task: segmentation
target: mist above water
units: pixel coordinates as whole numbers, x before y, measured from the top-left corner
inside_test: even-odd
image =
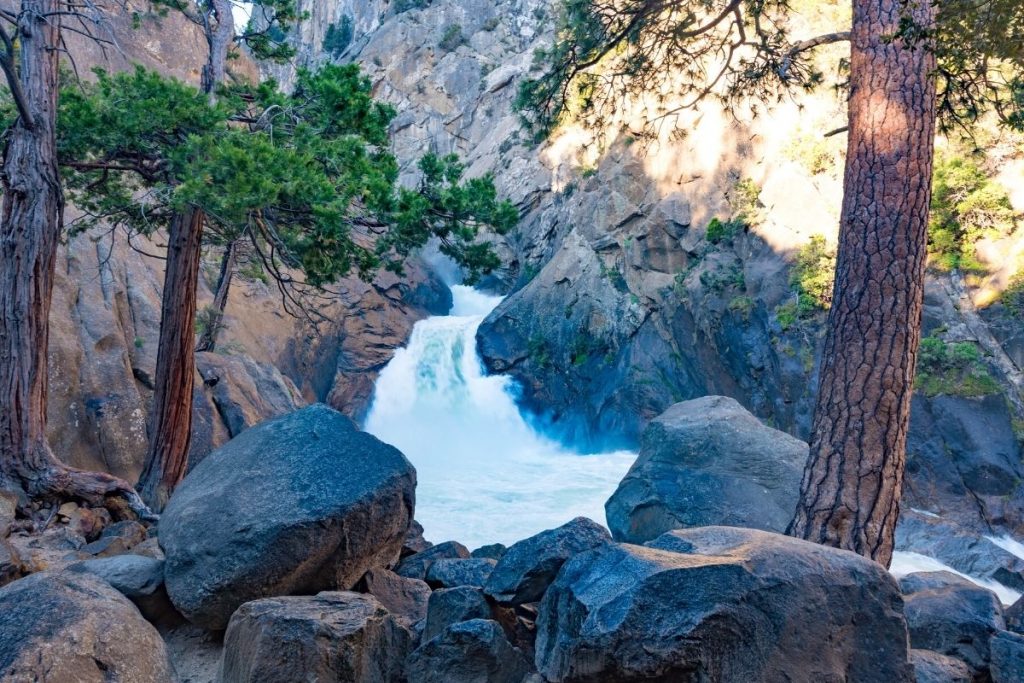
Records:
[[[472,548],[495,542],[509,544],[582,515],[605,524],[604,504],[635,459],[636,453],[623,451],[595,454],[579,454],[542,435],[524,418],[515,402],[516,383],[508,376],[487,376],[477,353],[475,335],[481,322],[502,300],[465,286],[454,285],[451,315],[431,317],[416,324],[406,348],[399,350],[380,374],[364,429],[404,452],[418,472],[416,516],[431,541],[457,540]]]

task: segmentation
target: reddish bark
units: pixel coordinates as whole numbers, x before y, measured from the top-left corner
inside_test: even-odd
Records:
[[[854,551],[888,566],[892,556],[894,530],[898,516],[915,367],[920,336],[927,227],[930,201],[935,117],[934,54],[922,43],[910,47],[885,37],[896,32],[902,15],[908,11],[919,25],[932,25],[933,9],[928,1],[908,4],[897,0],[855,0],[850,70],[849,135],[835,285],[823,355],[809,458],[802,482],[800,502],[789,532],[802,538]]]

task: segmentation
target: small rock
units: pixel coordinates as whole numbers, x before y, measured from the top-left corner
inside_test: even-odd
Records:
[[[398,575],[425,580],[427,572],[433,562],[439,559],[466,559],[470,557],[468,549],[460,543],[453,541],[449,541],[432,546],[423,552],[406,557],[395,570]]]
[[[411,635],[374,597],[351,592],[324,592],[314,596],[268,598],[245,603],[232,615],[225,637],[220,680],[224,683],[293,683],[297,681],[344,681],[372,683],[398,683],[403,680],[403,664],[411,645]]]
[[[899,581],[904,597],[904,609],[912,647],[929,650],[960,659],[968,665],[975,676],[984,676],[988,670],[990,657],[989,642],[993,634],[1005,628],[1001,603],[994,593],[950,572],[925,572],[908,574]]]
[[[67,518],[67,525],[90,541],[96,540],[111,522],[110,512],[103,508],[76,507]]]
[[[504,554],[485,585],[485,592],[501,604],[519,604],[539,601],[565,561],[577,554],[610,542],[612,538],[604,527],[586,518],[579,517],[558,528],[545,531],[512,545]]]
[[[409,656],[407,664],[408,683],[521,683],[530,672],[532,668],[522,652],[509,643],[500,625],[492,620],[475,619],[450,626],[437,636],[424,643]]]
[[[990,641],[991,659],[990,671],[993,683],[1021,683],[1024,679],[1024,636],[1010,632],[1004,631],[996,634]]]
[[[418,522],[414,520],[410,523],[409,528],[404,538],[401,553],[402,559],[411,555],[422,552],[432,547],[433,544],[425,540],[423,526]]]
[[[72,514],[76,512],[79,508],[78,504],[74,502],[65,502],[58,508],[57,515],[66,519],[71,517]]]
[[[492,559],[481,558],[455,559],[444,558],[436,560],[431,564],[426,576],[426,582],[433,588],[451,588],[459,586],[469,586],[482,588],[495,568],[496,561]]]
[[[426,621],[422,636],[424,642],[438,635],[451,625],[474,619],[492,619],[492,611],[482,591],[477,588],[463,586],[450,589],[440,589],[431,593],[428,603]]]
[[[0,588],[20,577],[24,570],[24,566],[20,556],[15,548],[4,540],[0,540]]]
[[[1019,633],[1024,633],[1024,597],[1020,597],[1013,605],[1006,609],[1004,613],[1007,629]]]
[[[496,543],[495,544],[485,545],[471,552],[471,558],[487,558],[496,560],[500,560],[507,550],[507,548],[504,544]]]
[[[14,492],[6,490],[0,490],[0,539],[4,538],[7,534],[7,530],[15,521],[19,498]]]
[[[132,601],[150,623],[172,623],[179,618],[168,597],[164,585],[164,561],[133,554],[126,554],[117,556],[83,561],[69,566],[67,572],[86,572],[101,578]]]
[[[164,643],[156,629],[144,620],[132,603],[103,580],[84,572],[42,572],[19,580],[0,589],[0,680],[13,682],[30,681],[57,683],[76,681],[102,681],[106,683],[170,683],[174,677]]]
[[[101,538],[121,538],[127,547],[131,548],[146,541],[149,536],[148,529],[137,521],[127,520],[115,523],[105,528],[101,534]]]
[[[116,536],[109,536],[107,537],[102,537],[92,542],[87,544],[80,549],[81,552],[95,557],[108,557],[125,554],[132,548],[124,538]]]
[[[374,596],[384,607],[405,625],[410,626],[426,618],[428,601],[432,591],[425,582],[400,576],[386,569],[375,568],[366,573],[360,582],[359,589]]]
[[[913,667],[917,683],[972,683],[972,677],[971,672],[967,665],[958,659],[927,650],[914,649],[910,650],[910,662]]]

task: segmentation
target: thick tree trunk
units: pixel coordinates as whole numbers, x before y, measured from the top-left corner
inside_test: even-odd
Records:
[[[208,0],[210,9],[215,17],[215,22],[209,22],[211,12],[207,12],[208,27],[206,33],[209,50],[209,54],[207,62],[203,69],[201,83],[204,92],[213,94],[217,86],[224,82],[226,75],[226,67],[229,51],[235,36],[235,27],[231,0]]]
[[[60,37],[58,0],[22,1],[18,82],[29,121],[23,115],[9,132],[2,169],[3,205],[0,220],[0,487],[20,489],[33,498],[56,501],[72,499],[94,504],[113,504],[112,497],[124,498],[139,516],[148,517],[149,512],[128,483],[104,473],[75,470],[62,464],[53,454],[46,440],[47,362],[49,319],[56,257],[62,226],[63,198],[56,155],[56,118]]]
[[[225,311],[237,261],[238,241],[231,241],[227,245],[222,256],[218,280],[209,318],[198,343],[196,347],[196,352],[211,352],[215,350]]]
[[[824,347],[809,459],[802,482],[800,500],[789,533],[813,541],[850,550],[887,565],[891,562],[894,529],[898,518],[914,374],[920,336],[927,227],[930,200],[935,116],[934,55],[923,43],[910,47],[885,37],[897,30],[901,16],[910,13],[918,24],[931,26],[933,16],[929,1],[907,3],[896,0],[854,0],[849,111],[849,137],[835,286]]]
[[[169,229],[167,260],[162,300],[161,324],[150,431],[150,443],[145,465],[138,488],[144,500],[156,511],[162,510],[174,489],[185,475],[191,438],[192,399],[195,371],[194,349],[197,281],[201,256],[201,245],[204,216],[200,210],[193,208],[176,214]]]

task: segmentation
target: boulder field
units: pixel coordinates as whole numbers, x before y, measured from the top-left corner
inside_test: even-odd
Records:
[[[613,533],[591,519],[577,518],[506,547],[494,544],[471,551],[453,539],[432,546],[413,519],[416,474],[406,458],[325,406],[315,405],[245,431],[199,463],[176,492],[155,530],[69,506],[45,532],[29,534],[19,518],[7,524],[8,585],[0,587],[0,682],[211,683],[363,682],[368,683],[564,683],[687,682],[1018,683],[1024,679],[1023,602],[1006,610],[993,593],[946,571],[908,575],[897,582],[884,568],[860,556],[781,535],[772,529],[769,511],[758,521],[756,505],[782,509],[789,477],[807,448],[754,421],[729,399],[712,398],[683,404],[666,416],[608,505]],[[754,491],[764,489],[748,510],[721,499],[725,492]],[[657,515],[634,515],[643,506],[662,506]]]

